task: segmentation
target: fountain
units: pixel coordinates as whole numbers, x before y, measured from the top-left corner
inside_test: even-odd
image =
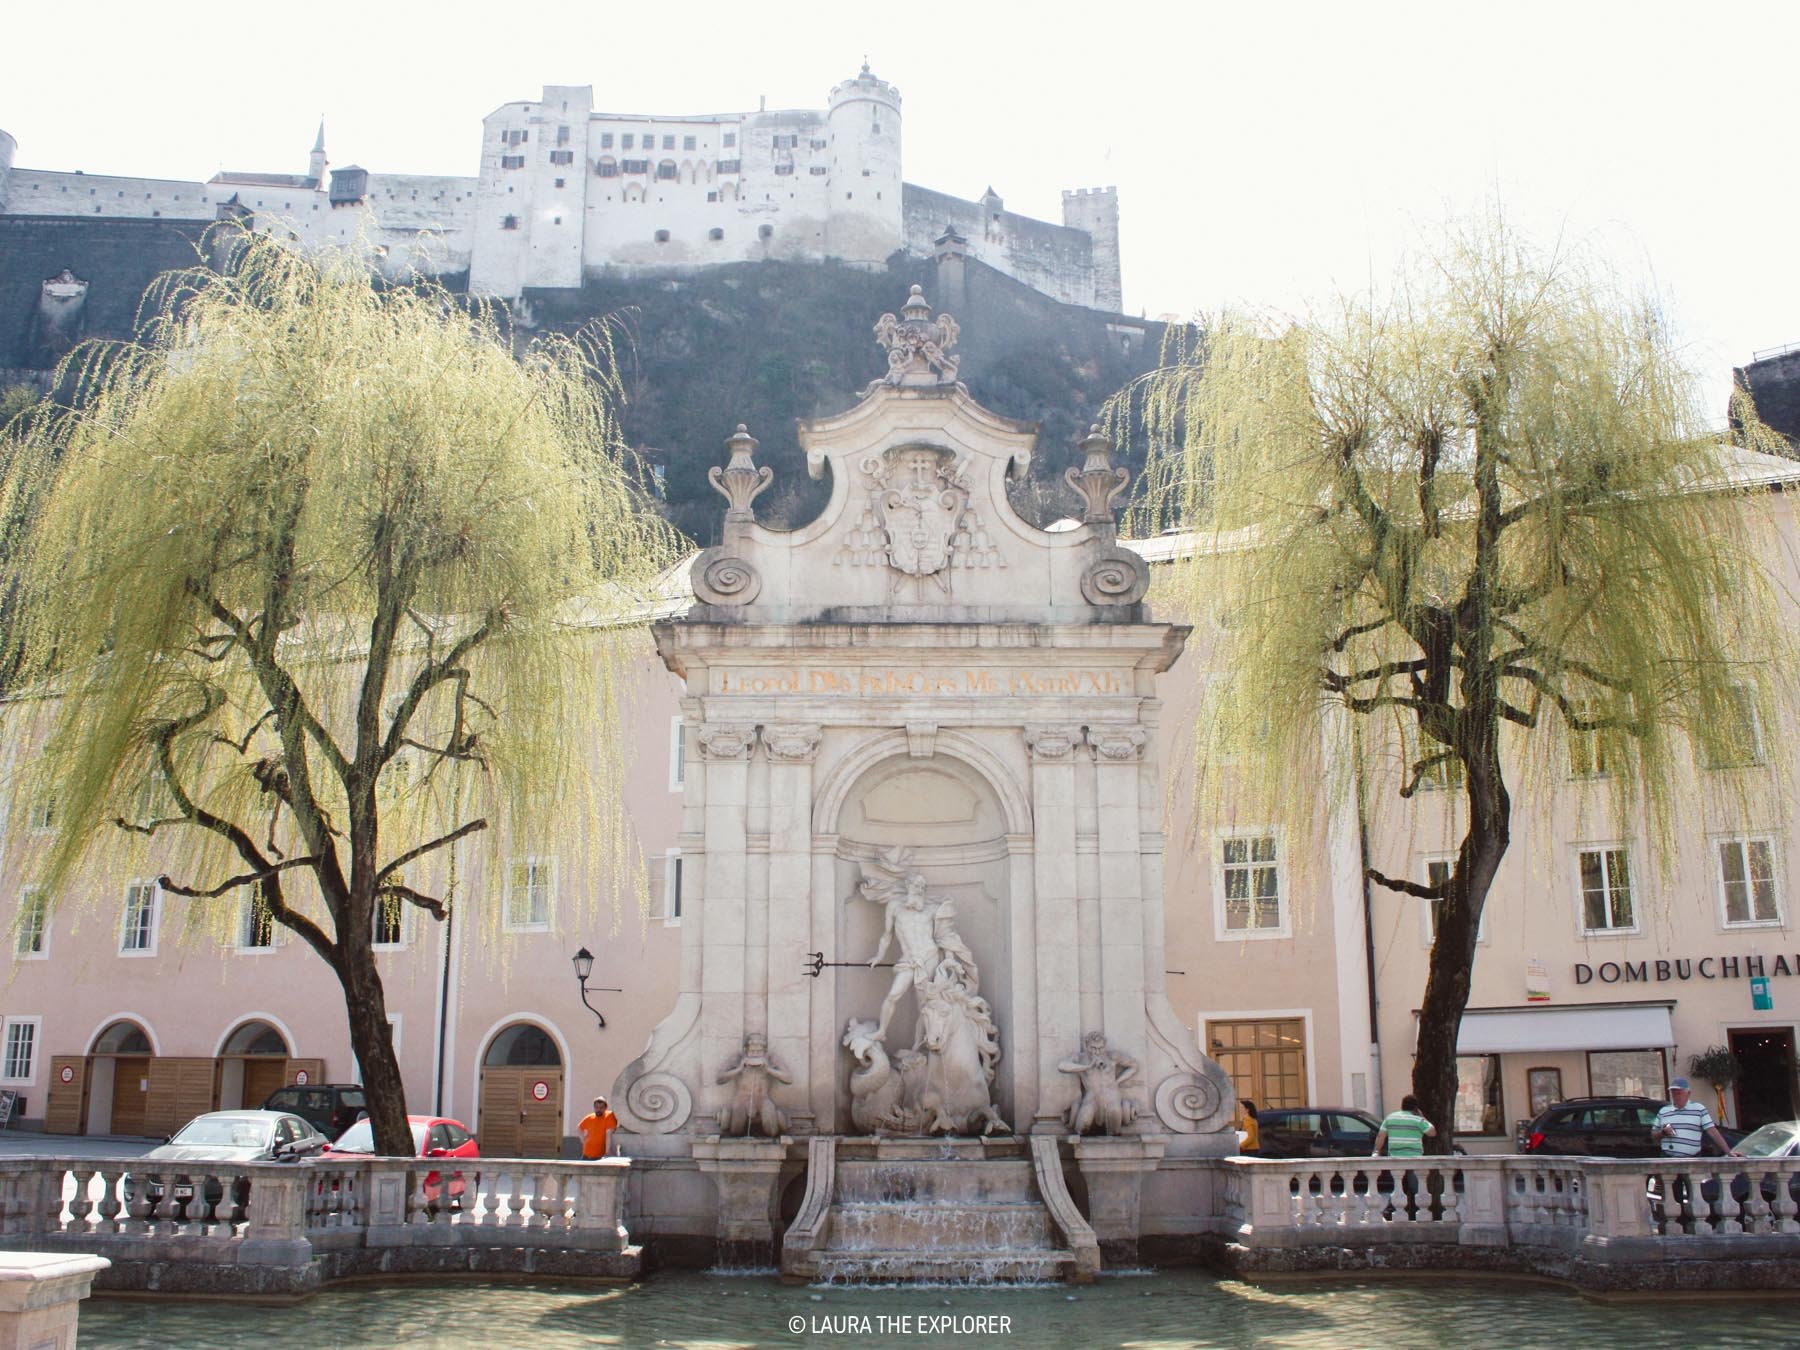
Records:
[[[741,425],[710,479],[726,501],[721,541],[694,560],[692,607],[654,630],[663,661],[684,680],[690,751],[683,796],[684,916],[680,998],[612,1093],[635,1174],[633,1228],[665,1248],[700,1243],[736,1262],[779,1260],[790,1277],[827,1280],[1089,1279],[1102,1262],[1135,1262],[1140,1239],[1187,1241],[1216,1206],[1214,1173],[1197,1162],[1233,1151],[1231,1083],[1172,1011],[1164,991],[1160,774],[1157,766],[1155,677],[1179,658],[1187,631],[1150,618],[1144,561],[1117,544],[1113,505],[1127,478],[1096,429],[1066,479],[1086,505],[1078,527],[1050,533],[1021,520],[1006,495],[1035,453],[1035,428],[982,409],[957,380],[956,329],[917,289],[875,327],[888,367],[850,411],[800,428],[810,472],[832,483],[819,518],[790,532],[759,526],[752,505],[773,479]]]

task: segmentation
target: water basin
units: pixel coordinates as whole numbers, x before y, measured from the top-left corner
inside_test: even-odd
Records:
[[[648,1347],[951,1346],[1173,1349],[1180,1347],[1444,1347],[1453,1350],[1482,1345],[1569,1350],[1570,1346],[1689,1347],[1729,1341],[1734,1347],[1793,1345],[1800,1301],[1733,1296],[1699,1300],[1662,1298],[1599,1301],[1537,1282],[1448,1278],[1313,1281],[1255,1285],[1178,1270],[1103,1278],[1095,1285],[987,1289],[800,1286],[757,1275],[660,1274],[626,1287],[480,1282],[340,1285],[294,1306],[99,1296],[82,1306],[80,1333],[83,1348],[184,1346],[192,1350],[235,1350],[247,1344],[353,1347],[528,1346],[532,1350],[593,1346]]]

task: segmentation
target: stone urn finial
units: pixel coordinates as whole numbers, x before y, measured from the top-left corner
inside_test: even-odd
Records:
[[[1110,461],[1111,442],[1096,423],[1078,445],[1084,456],[1082,467],[1078,470],[1072,467],[1066,471],[1065,480],[1085,501],[1084,523],[1112,527],[1115,523],[1114,503],[1129,481],[1130,473],[1125,467],[1114,468]]]
[[[753,456],[759,442],[748,433],[746,425],[741,422],[726,443],[729,453],[728,464],[722,468],[714,466],[709,472],[709,480],[716,491],[726,498],[728,506],[724,517],[729,534],[731,526],[754,523],[753,501],[772,481],[772,469],[755,465]]]

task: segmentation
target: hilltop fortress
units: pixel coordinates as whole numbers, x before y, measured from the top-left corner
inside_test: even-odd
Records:
[[[227,216],[309,246],[370,244],[387,276],[466,274],[472,292],[510,298],[538,290],[567,290],[604,271],[683,270],[758,259],[834,260],[878,268],[897,250],[927,258],[947,251],[972,257],[1058,301],[1117,313],[1121,305],[1117,194],[1113,187],[1065,192],[1060,226],[1009,212],[991,187],[973,202],[902,181],[900,93],[867,67],[829,91],[826,108],[675,116],[597,111],[591,86],[545,86],[540,99],[508,103],[484,118],[478,175],[471,178],[387,173],[329,165],[322,125],[304,174],[221,172],[206,182],[122,177],[15,167],[16,141],[0,130],[0,215],[205,221]]]

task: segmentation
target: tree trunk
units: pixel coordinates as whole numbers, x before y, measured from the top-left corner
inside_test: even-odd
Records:
[[[357,941],[353,932],[342,942],[336,969],[344,993],[352,1048],[361,1067],[376,1153],[385,1156],[414,1156],[417,1152],[408,1126],[405,1092],[385,1007],[385,995],[370,941]]]

